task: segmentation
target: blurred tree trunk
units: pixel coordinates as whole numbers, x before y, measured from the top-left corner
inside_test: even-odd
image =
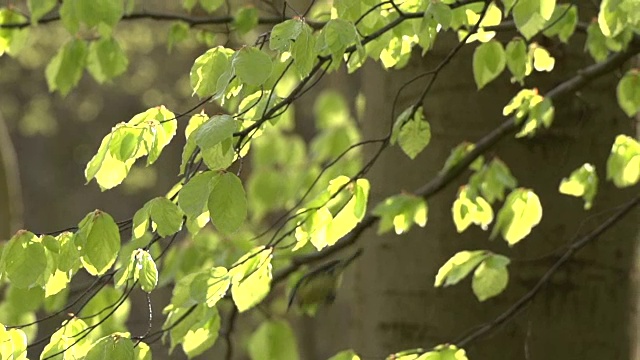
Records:
[[[16,154],[4,119],[0,114],[0,241],[8,239],[16,231],[22,226],[22,200],[20,182]]]
[[[373,228],[362,237],[365,254],[350,273],[348,304],[342,304],[351,311],[351,343],[363,358],[381,358],[396,351],[454,341],[471,329],[499,315],[531,288],[562,252],[553,252],[600,223],[612,212],[605,212],[627,201],[633,193],[613,188],[605,179],[606,160],[615,136],[620,133],[633,134],[635,125],[619,110],[615,97],[616,75],[610,74],[584,88],[579,96],[570,96],[555,102],[556,116],[552,129],[530,139],[506,138],[485,159],[496,156],[505,161],[522,187],[532,188],[539,195],[544,211],[542,222],[528,237],[510,250],[503,240],[487,241],[489,233],[474,227],[457,236],[450,210],[459,186],[467,182],[468,173],[429,200],[429,221],[424,229],[413,229],[406,235],[377,237]],[[466,348],[471,359],[628,359],[635,342],[634,265],[638,234],[638,216],[637,210],[596,242],[591,244],[558,271],[533,301],[516,318]],[[518,90],[516,86],[508,86],[508,78],[504,75],[478,93],[472,77],[472,47],[465,47],[441,73],[424,106],[426,118],[432,125],[432,142],[415,161],[410,161],[397,147],[385,152],[368,176],[372,183],[372,204],[399,191],[412,191],[436,176],[454,146],[465,140],[475,142],[503,121],[502,108]],[[480,304],[474,296],[468,279],[450,288],[434,289],[434,278],[440,266],[457,251],[487,248],[512,258],[509,284],[505,293]],[[391,121],[391,102],[401,85],[421,73],[435,68],[451,47],[435,48],[425,59],[415,57],[408,67],[400,71],[383,71],[377,63],[364,68],[362,76],[367,103],[364,139],[383,136]],[[588,212],[583,210],[582,200],[558,194],[559,180],[586,162],[596,165],[601,181],[594,208]],[[551,75],[537,76],[534,82],[543,94],[593,61],[576,45],[572,48],[555,49],[556,67]],[[396,116],[415,101],[426,81],[419,81],[401,96]]]

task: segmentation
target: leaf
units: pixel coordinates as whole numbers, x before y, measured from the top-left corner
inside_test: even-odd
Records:
[[[218,175],[214,172],[210,171],[204,171],[206,172],[196,174],[182,188],[179,193],[178,204],[182,210],[186,214],[188,218],[196,218],[208,211],[207,208],[208,199],[212,188]]]
[[[469,194],[470,189],[469,186],[463,186],[460,190],[457,198],[452,205],[452,209],[453,219],[456,226],[456,230],[460,233],[466,230],[472,223],[480,226],[483,230],[487,229],[489,224],[493,221],[494,216],[492,207],[484,198],[478,195]]]
[[[548,20],[552,17],[556,4],[556,0],[517,0],[513,8],[513,16],[516,26],[520,32],[527,40],[531,38],[543,29]]]
[[[269,43],[269,47],[271,50],[284,51],[288,51],[292,41],[295,41],[302,31],[304,24],[300,19],[290,19],[279,23],[273,27],[270,36]]]
[[[104,37],[97,41],[91,42],[89,49],[87,61],[87,68],[96,81],[101,84],[114,78],[124,73],[128,66],[128,59],[125,53],[115,39],[108,37]]]
[[[509,70],[512,74],[515,80],[522,84],[523,79],[527,74],[527,65],[529,61],[526,44],[524,40],[520,38],[516,38],[508,43],[506,49],[505,53],[506,57],[506,64]]]
[[[187,39],[189,35],[189,24],[182,21],[176,21],[170,27],[168,36],[167,40],[167,44],[168,52],[171,52],[174,46],[183,41]]]
[[[170,352],[178,344],[182,344],[182,348],[189,359],[193,358],[201,354],[212,346],[218,338],[218,333],[220,329],[220,317],[215,307],[210,308],[201,303],[189,315],[186,308],[172,308],[170,304],[168,308],[169,312],[163,328],[170,328],[171,345]]]
[[[481,250],[475,251],[462,251],[457,253],[452,257],[439,269],[435,279],[434,287],[437,287],[454,285],[462,280],[490,254],[487,251]]]
[[[233,74],[230,60],[231,56],[235,51],[219,46],[209,50],[195,60],[190,72],[190,83],[195,94],[202,98],[214,95],[215,98],[219,98],[224,94]]]
[[[600,4],[600,9],[598,15],[598,24],[603,34],[607,37],[614,37],[622,32],[627,27],[627,13],[620,9],[621,3],[624,1],[616,0],[603,0]]]
[[[254,29],[258,24],[259,16],[258,11],[255,7],[251,6],[245,6],[237,10],[234,20],[234,27],[236,31],[240,34],[245,34]]]
[[[503,201],[504,197],[504,194],[507,189],[512,190],[517,186],[517,181],[512,175],[506,164],[498,159],[493,159],[490,163],[479,169],[472,175],[469,181],[469,186],[470,190],[474,196],[480,193],[487,202],[492,204],[497,200]]]
[[[606,44],[607,39],[601,31],[599,27],[596,23],[591,23],[587,29],[587,34],[586,47],[590,54],[597,62],[601,62],[605,60],[609,54],[609,50]]]
[[[224,297],[230,285],[231,279],[225,267],[216,267],[211,269],[189,274],[179,280],[174,288],[171,302],[174,306],[186,308],[198,304],[206,303],[210,307],[214,307],[218,301]]]
[[[635,185],[640,179],[640,143],[631,137],[624,135],[618,135],[615,140],[611,152],[607,161],[607,180],[612,180],[616,187],[621,188]]]
[[[84,23],[90,28],[97,27],[101,35],[109,35],[124,13],[124,0],[66,0],[61,4],[60,12],[63,24],[72,35],[78,32],[80,23]]]
[[[244,47],[235,53],[232,63],[237,77],[244,83],[251,86],[259,86],[265,83],[271,74],[273,66],[271,57],[264,52],[255,47]]]
[[[535,70],[540,71],[544,71],[551,72],[553,69],[555,64],[555,60],[550,54],[547,50],[537,44],[532,44],[531,46],[533,54],[533,66]]]
[[[55,6],[57,2],[56,0],[28,0],[27,4],[31,15],[31,20],[32,24],[37,23],[41,18],[52,10]]]
[[[44,246],[34,234],[24,230],[20,230],[15,234],[3,248],[1,262],[4,274],[11,284],[18,288],[29,288],[39,283],[47,266],[47,259]]]
[[[273,256],[271,250],[266,250],[261,246],[253,249],[240,258],[234,265],[230,273],[232,277],[231,282],[232,286],[231,290],[232,298],[239,312],[243,312],[250,309],[262,301],[268,294],[271,288],[272,270],[271,260]]]
[[[134,346],[132,341],[121,333],[116,333],[104,337],[95,342],[84,358],[86,360],[120,359],[134,359]]]
[[[243,224],[247,214],[247,204],[246,195],[241,181],[237,176],[232,173],[227,172],[219,176],[218,180],[215,184],[209,196],[208,207],[213,225],[220,231],[224,233],[233,233]]]
[[[331,19],[326,23],[321,32],[321,35],[324,41],[324,46],[330,53],[336,66],[340,64],[342,60],[342,57],[347,47],[356,42],[358,38],[358,34],[354,24],[346,20],[340,19]]]
[[[200,0],[200,3],[203,9],[209,13],[212,13],[224,4],[224,0]]]
[[[134,360],[152,360],[152,355],[150,347],[146,343],[142,342],[138,342],[135,347],[134,350]]]
[[[350,190],[354,193],[353,195],[347,203],[333,218],[329,225],[327,230],[326,245],[330,246],[333,245],[344,236],[354,229],[357,224],[364,218],[365,212],[370,186],[368,180],[364,179],[357,179]]]
[[[495,40],[490,41],[482,44],[475,49],[473,59],[473,71],[475,81],[479,90],[483,88],[487,84],[499,76],[505,68],[506,64],[506,56],[505,51],[501,43]]]
[[[424,120],[424,114],[421,106],[416,111],[413,117],[404,123],[400,128],[397,136],[397,140],[401,148],[409,158],[413,159],[430,143],[431,135],[430,126],[428,122]]]
[[[0,358],[10,360],[27,360],[26,354],[27,348],[27,337],[24,331],[15,328],[7,330],[4,325],[0,324]]]
[[[149,293],[157,287],[158,279],[158,271],[155,263],[149,252],[139,249],[134,253],[135,261],[135,265],[133,273],[133,279],[138,282],[142,290]]]
[[[640,111],[640,70],[634,69],[627,71],[618,84],[617,89],[617,97],[619,105],[628,116],[632,117]]]
[[[110,215],[101,211],[97,210],[90,213],[82,220],[78,226],[78,231],[75,236],[74,241],[79,250],[81,257],[81,261],[86,270],[92,275],[96,276],[104,274],[114,263],[120,249],[120,239],[119,228]]]
[[[51,92],[58,90],[62,96],[66,96],[78,83],[82,76],[82,73],[87,61],[88,49],[85,41],[77,39],[68,42],[58,50],[55,56],[51,59],[46,68],[45,73],[48,86]]]
[[[344,350],[340,352],[328,359],[329,360],[361,360],[361,359],[353,350],[349,349],[350,350]]]
[[[489,238],[494,239],[500,232],[503,238],[508,242],[509,246],[513,246],[529,234],[534,226],[538,225],[542,217],[542,208],[538,196],[531,190],[523,188],[518,188],[510,193],[498,214],[496,223]]]
[[[564,4],[560,4],[555,7],[552,17],[549,20],[543,32],[546,37],[550,37],[558,35],[559,40],[566,44],[575,31],[578,21],[578,11],[576,5]]]
[[[91,343],[88,337],[80,338],[81,334],[85,332],[88,327],[86,323],[81,319],[75,317],[63,323],[62,327],[57,330],[51,335],[49,343],[46,345],[41,354],[40,359],[44,359],[51,356],[54,359],[63,359],[60,355],[53,357],[56,354],[64,351],[64,356],[70,359],[77,358],[81,358],[85,356],[87,352],[91,347]]]
[[[428,212],[427,204],[425,200],[417,196],[406,194],[400,194],[386,199],[374,208],[373,214],[380,217],[378,232],[379,235],[388,231],[393,227],[396,234],[400,235],[409,231],[414,223],[421,227],[425,226],[427,222]]]
[[[148,202],[150,219],[157,225],[157,232],[159,236],[164,237],[175,234],[177,232],[182,228],[182,220],[183,214],[176,204],[164,197],[158,197]]]
[[[273,320],[263,322],[257,330],[253,333],[248,342],[248,350],[251,360],[296,360],[300,358],[295,337],[291,328],[287,322],[282,320]]]
[[[233,135],[237,128],[237,124],[233,117],[225,114],[226,115],[217,115],[212,117],[206,122],[199,127],[194,132],[195,141],[198,146],[203,149],[211,148]]]
[[[4,28],[0,28],[0,56],[4,54],[5,52],[12,56],[16,56],[25,44],[28,38],[29,32],[29,28],[20,29]],[[9,8],[0,8],[0,25],[7,24],[23,23],[28,20],[25,16],[14,10]]]
[[[506,287],[508,283],[508,272],[506,268],[510,261],[509,259],[503,256],[494,254],[487,257],[475,270],[472,283],[472,290],[480,302],[484,301],[501,293]]]
[[[583,198],[585,202],[584,209],[588,210],[592,207],[593,200],[597,192],[598,182],[598,177],[594,166],[588,163],[585,163],[579,168],[573,171],[568,178],[564,178],[561,182],[559,188],[559,193]]]
[[[304,23],[301,30],[295,41],[291,46],[291,54],[294,61],[294,66],[300,78],[306,77],[311,71],[314,65],[316,58],[315,48],[316,46],[316,39],[310,26]]]
[[[469,360],[464,349],[458,348],[454,345],[445,344],[436,346],[434,351],[430,351],[422,354],[417,360]],[[393,359],[404,360],[411,360],[415,358],[413,357],[404,359],[404,358],[397,357]],[[422,353],[422,351],[419,352]]]

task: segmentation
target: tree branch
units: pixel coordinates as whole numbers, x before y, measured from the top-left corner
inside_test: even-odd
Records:
[[[511,117],[476,143],[474,148],[454,166],[443,172],[415,191],[416,194],[427,200],[440,191],[465,171],[470,164],[496,144],[500,140],[519,129],[515,117]],[[595,79],[608,73],[621,66],[628,60],[640,52],[640,37],[636,36],[629,45],[628,49],[612,56],[604,62],[588,66],[573,77],[560,84],[547,93],[546,97],[553,100],[572,93],[583,87]],[[333,246],[318,252],[292,258],[292,263],[275,274],[272,283],[277,284],[285,279],[292,273],[304,265],[319,262],[347,248],[356,243],[363,232],[377,222],[379,218],[373,215],[368,215],[355,227],[353,231],[340,240]]]
[[[551,278],[556,271],[569,260],[578,251],[590,243],[598,239],[598,237],[613,226],[631,212],[636,206],[640,205],[640,196],[637,197],[623,205],[620,210],[610,217],[598,227],[580,239],[572,243],[562,256],[549,268],[532,289],[511,306],[508,309],[493,320],[482,325],[470,334],[465,336],[460,340],[455,342],[456,346],[463,347],[480,338],[499,326],[513,318],[525,306],[535,298],[542,288]]]

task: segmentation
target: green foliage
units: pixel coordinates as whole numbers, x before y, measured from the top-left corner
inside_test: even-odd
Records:
[[[134,0],[27,0],[23,6],[0,7],[0,54],[19,55],[33,26],[44,27],[58,20],[69,35],[51,50],[44,74],[49,89],[67,97],[80,82],[85,70],[102,86],[129,71],[129,50],[135,47],[119,24],[145,18],[167,22],[167,49],[186,48],[196,42],[208,48],[194,60],[187,79],[194,96],[203,101],[190,110],[176,115],[161,104],[115,125],[106,136],[84,170],[87,183],[94,179],[103,191],[123,183],[137,160],[146,156],[146,166],[153,165],[175,136],[179,122],[186,122],[184,146],[175,186],[165,195],[150,198],[130,219],[116,223],[110,215],[99,210],[88,213],[73,232],[42,236],[21,229],[2,247],[0,274],[6,285],[0,314],[7,325],[34,324],[43,311],[67,313],[74,275],[83,267],[99,285],[82,300],[78,316],[70,314],[49,337],[40,358],[71,359],[151,359],[150,347],[143,342],[161,335],[172,351],[179,345],[189,359],[199,356],[216,343],[228,311],[249,312],[258,306],[269,318],[247,317],[262,322],[241,341],[251,359],[300,359],[294,332],[283,318],[283,291],[276,287],[280,282],[296,283],[309,263],[321,261],[344,246],[324,250],[348,238],[350,247],[364,231],[378,221],[378,235],[393,230],[398,235],[428,224],[428,199],[452,182],[469,164],[470,176],[463,181],[450,210],[458,233],[475,224],[485,231],[496,218],[489,239],[501,235],[511,247],[523,239],[542,221],[542,204],[533,189],[520,188],[506,163],[486,152],[499,139],[494,134],[475,143],[464,141],[453,150],[435,179],[412,194],[399,188],[385,194],[373,209],[368,209],[371,186],[366,175],[390,145],[397,145],[413,161],[424,151],[432,139],[448,129],[431,129],[430,92],[432,83],[462,48],[475,47],[470,69],[479,92],[490,83],[506,85],[500,76],[507,67],[515,95],[503,109],[503,116],[513,116],[519,137],[533,137],[552,125],[555,109],[551,99],[567,91],[560,88],[543,97],[533,85],[533,72],[553,72],[563,43],[575,42],[574,32],[586,32],[585,49],[596,62],[606,62],[609,56],[633,47],[640,32],[640,6],[637,0],[601,0],[598,15],[590,24],[581,23],[577,3],[557,4],[555,0],[508,0],[486,3],[449,0],[381,2],[377,0],[314,2],[309,10],[300,14],[289,4],[280,22],[260,6],[221,0],[182,0],[184,10],[206,12],[207,16],[139,12]],[[367,138],[362,97],[352,104],[339,91],[327,90],[314,94],[313,106],[300,107],[297,99],[313,88],[323,75],[344,67],[348,75],[362,68],[369,58],[389,70],[407,67],[419,48],[425,57],[441,35],[461,41],[435,69],[411,79],[406,85],[426,87],[421,98],[397,93],[405,107],[381,139]],[[509,258],[481,249],[455,253],[436,273],[434,287],[446,287],[460,283],[472,273],[471,289],[480,302],[502,294],[509,282]],[[131,290],[153,295],[165,285],[173,290],[161,332],[132,337],[127,330]],[[635,186],[640,180],[640,143],[628,135],[617,136],[607,163],[607,179],[619,188]],[[591,208],[599,186],[595,167],[587,162],[560,181],[559,193],[583,198],[585,210]],[[33,344],[38,326],[8,328],[0,325],[0,359],[25,359],[27,344]],[[640,112],[640,72],[629,68],[617,83],[617,103],[630,118]],[[389,359],[467,360],[465,351],[447,343],[431,349],[413,349],[390,355]],[[328,293],[299,287],[298,298],[308,296],[313,304],[301,310],[313,314]],[[301,130],[296,114],[309,113],[316,121]],[[330,360],[360,360],[350,349],[334,355]],[[370,159],[363,157],[362,147],[374,144],[381,150]],[[576,89],[596,77],[591,73],[568,84]],[[17,60],[32,65],[35,47]],[[334,291],[341,281],[337,275],[324,279]],[[514,129],[510,120],[497,131],[502,134]],[[388,99],[388,111],[395,111],[396,100]],[[133,234],[121,246],[121,234]],[[220,27],[232,32],[218,37]],[[255,45],[237,44],[244,39]],[[502,206],[495,216],[493,206]]]
[[[497,78],[503,71],[507,63],[507,58],[504,48],[500,42],[493,40],[489,41],[489,42],[482,44],[476,48],[473,58],[473,70],[474,78],[478,88],[481,89],[490,82]]]
[[[403,151],[409,158],[413,159],[429,144],[431,137],[431,132],[429,123],[424,119],[424,115],[422,107],[415,108],[411,106],[399,116],[394,125],[391,140],[391,144],[398,143]]]
[[[620,188],[627,187],[634,185],[640,180],[640,143],[636,140],[628,136],[620,135],[616,138],[607,162],[607,180],[612,180],[615,186]]]
[[[583,198],[585,202],[584,206],[585,210],[589,210],[592,206],[593,200],[597,192],[598,182],[598,178],[595,167],[589,163],[585,163],[579,168],[573,171],[568,178],[563,178],[559,187],[559,193]]]
[[[542,206],[538,197],[531,189],[519,188],[511,192],[507,197],[502,208],[498,213],[496,223],[491,233],[492,240],[500,233],[511,247],[527,236],[531,231],[533,227],[539,224],[542,218]]]
[[[408,232],[414,223],[422,227],[426,226],[428,215],[428,209],[426,201],[418,197],[407,194],[400,194],[386,199],[374,208],[373,214],[380,217],[380,221],[378,229],[378,234],[382,234],[388,231],[393,227],[396,234],[399,235]]]
[[[295,360],[300,359],[293,331],[286,321],[279,320],[265,321],[260,326],[251,336],[248,343],[248,349],[251,360]]]
[[[632,117],[640,111],[640,71],[636,70],[630,70],[623,76],[618,85],[617,90],[617,98],[620,106],[629,117]]]

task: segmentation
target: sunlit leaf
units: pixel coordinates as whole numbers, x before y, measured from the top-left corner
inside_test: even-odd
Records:
[[[136,262],[133,273],[133,279],[138,282],[142,290],[149,293],[157,286],[158,280],[158,271],[155,263],[149,252],[141,249],[135,252],[135,260]]]
[[[621,188],[635,185],[640,179],[640,144],[637,140],[625,135],[618,135],[615,140],[607,162],[607,180],[612,180],[615,186]]]
[[[428,209],[426,201],[419,197],[407,194],[400,194],[386,199],[375,207],[373,214],[380,217],[378,232],[380,234],[388,231],[393,227],[396,234],[402,234],[408,232],[414,223],[421,227],[426,226],[428,214]]]
[[[462,251],[457,253],[446,262],[439,270],[436,276],[434,285],[435,287],[455,285],[462,280],[488,256],[491,254],[486,251],[482,250],[475,251]]]
[[[256,305],[265,298],[271,289],[272,269],[271,261],[273,256],[271,251],[266,250],[262,247],[257,247],[246,254],[237,261],[230,273],[232,277],[232,286],[231,291],[233,300],[240,313],[248,310]]]
[[[542,207],[538,196],[531,190],[523,188],[518,188],[510,193],[498,214],[497,219],[490,237],[494,238],[500,233],[510,246],[513,246],[529,234],[534,226],[538,225],[542,217]]]
[[[573,171],[568,178],[564,178],[561,182],[559,188],[560,193],[583,198],[585,202],[584,207],[587,210],[591,208],[593,200],[597,192],[598,184],[598,178],[595,167],[589,163],[585,163],[579,168]]]

